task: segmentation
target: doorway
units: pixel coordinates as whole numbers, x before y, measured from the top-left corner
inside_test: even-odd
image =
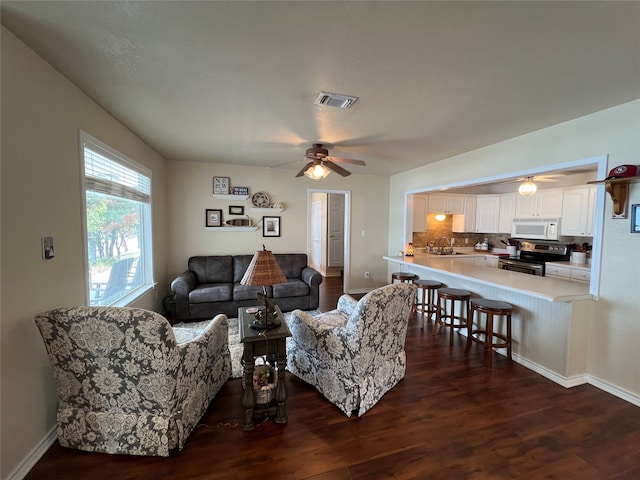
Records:
[[[343,291],[348,293],[349,279],[350,237],[350,191],[338,190],[308,189],[307,228],[307,253],[310,265],[317,270],[325,277],[342,276],[343,282]]]

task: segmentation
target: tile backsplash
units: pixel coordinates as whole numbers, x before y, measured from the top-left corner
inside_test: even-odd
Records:
[[[463,247],[473,247],[476,243],[482,242],[486,237],[491,248],[506,248],[500,241],[510,239],[509,233],[487,233],[489,234],[466,232],[468,233],[452,233],[452,227],[453,219],[451,215],[447,215],[444,221],[437,221],[434,214],[428,214],[427,219],[427,231],[423,232],[413,232],[413,245],[418,248],[427,246],[432,244],[437,247],[439,239],[443,237],[449,240],[454,239],[454,246]],[[582,244],[584,242],[592,243],[592,239],[587,237],[561,237],[561,242]]]

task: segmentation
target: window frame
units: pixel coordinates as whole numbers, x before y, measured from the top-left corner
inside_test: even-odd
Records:
[[[85,167],[85,147],[93,151],[113,162],[148,178],[149,182],[148,208],[141,209],[140,230],[139,236],[142,243],[140,250],[140,262],[143,270],[141,285],[129,291],[107,306],[113,306],[122,307],[130,305],[155,286],[153,267],[153,199],[152,195],[153,187],[152,171],[125,155],[83,131],[79,129],[79,149],[81,180],[82,231],[83,241],[84,288],[85,304],[90,306],[90,293],[91,289],[90,280],[89,250],[87,216],[87,185]],[[147,202],[138,201],[142,204]]]

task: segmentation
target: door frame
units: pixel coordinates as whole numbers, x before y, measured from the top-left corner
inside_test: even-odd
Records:
[[[312,246],[311,243],[311,224],[310,220],[312,212],[312,193],[339,194],[344,195],[344,253],[344,261],[343,292],[349,293],[350,264],[351,230],[350,232],[351,200],[351,190],[320,189],[307,189],[307,255],[310,255]]]

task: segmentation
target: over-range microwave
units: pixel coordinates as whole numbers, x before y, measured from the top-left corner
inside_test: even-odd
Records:
[[[512,225],[511,236],[514,238],[534,239],[549,240],[558,240],[560,233],[560,218],[515,218]]]

